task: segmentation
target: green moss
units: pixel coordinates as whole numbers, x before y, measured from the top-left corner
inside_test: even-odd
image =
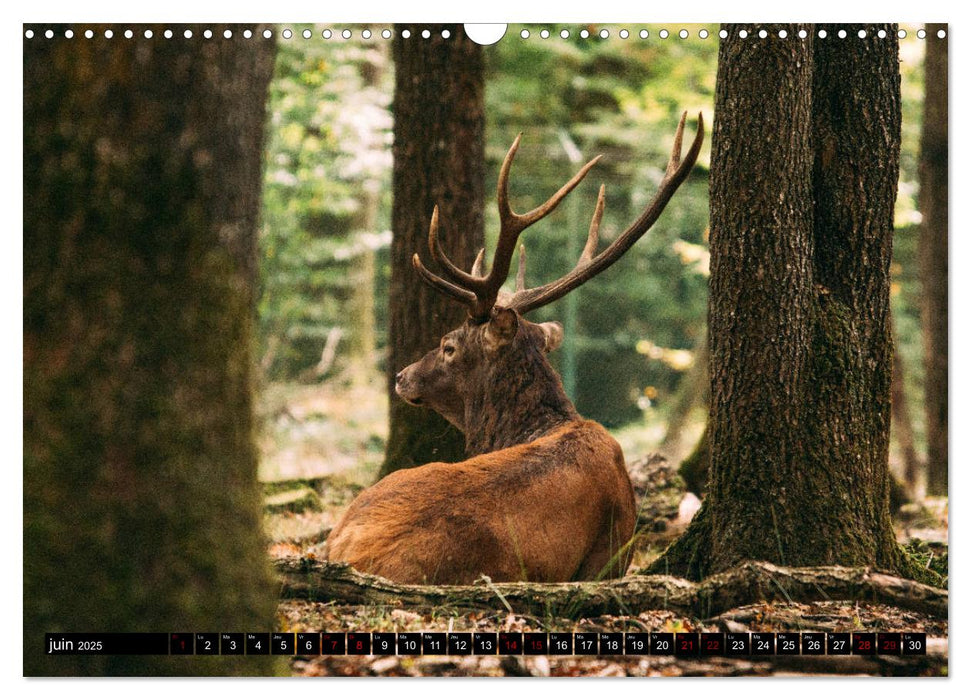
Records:
[[[301,513],[308,511],[322,511],[322,506],[316,491],[308,487],[305,487],[277,493],[264,499],[264,511],[271,514],[284,512]]]
[[[947,545],[935,546],[925,541],[917,539],[912,539],[900,547],[901,565],[902,573],[915,580],[931,585],[947,588],[949,575],[948,552]]]

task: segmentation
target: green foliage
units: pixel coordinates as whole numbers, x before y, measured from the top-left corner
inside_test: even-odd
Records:
[[[925,427],[925,415],[923,409],[923,392],[924,378],[922,330],[920,320],[920,309],[921,287],[918,277],[918,252],[919,226],[902,226],[898,225],[894,233],[893,261],[891,267],[891,305],[895,330],[895,346],[903,361],[905,391],[911,402],[911,415],[918,454],[923,454],[926,442]]]
[[[588,157],[604,153],[604,158],[553,215],[533,227],[523,237],[529,256],[527,284],[536,285],[558,277],[573,267],[583,245],[601,181],[606,187],[606,208],[601,230],[601,248],[618,236],[649,202],[663,174],[680,114],[688,110],[687,141],[693,137],[697,112],[703,112],[710,131],[696,171],[680,189],[657,224],[611,269],[558,303],[534,313],[535,320],[562,320],[568,327],[564,350],[553,356],[570,387],[569,370],[563,358],[575,342],[576,402],[581,413],[611,426],[639,418],[645,388],[656,389],[662,403],[674,393],[681,371],[637,351],[639,341],[647,340],[654,346],[692,350],[703,336],[707,301],[707,279],[693,262],[683,260],[684,243],[703,246],[707,222],[707,171],[717,49],[717,40],[637,39],[540,39],[535,27],[529,41],[504,41],[487,51],[487,117],[489,182],[495,182],[503,156],[517,133],[524,132],[509,186],[514,206],[523,211],[544,200],[570,177]],[[492,207],[487,208],[487,237],[491,245],[498,227],[498,217]]]
[[[918,248],[920,215],[918,209],[920,136],[923,118],[924,78],[923,55],[924,41],[909,39],[900,42],[901,64],[902,136],[898,193],[896,202],[891,296],[896,348],[900,355],[905,369],[905,391],[911,402],[911,412],[918,454],[924,454],[926,441],[923,405],[924,387],[923,346],[920,312],[921,285],[918,276]],[[914,31],[908,30],[908,35],[913,36]]]
[[[349,42],[338,39],[321,40],[318,29],[312,42],[295,38],[280,43],[269,103],[261,251],[260,346],[264,369],[272,376],[293,376],[317,362],[328,333],[337,326],[348,335],[356,332],[345,310],[351,298],[364,285],[375,285],[375,279],[362,280],[353,274],[355,262],[364,254],[387,247],[390,205],[391,129],[390,105],[392,80],[386,42]]]

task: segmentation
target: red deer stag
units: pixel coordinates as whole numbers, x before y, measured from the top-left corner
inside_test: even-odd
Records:
[[[438,209],[433,211],[429,232],[430,252],[448,279],[432,274],[414,254],[413,265],[425,283],[470,307],[465,324],[443,336],[438,347],[397,374],[396,391],[404,401],[433,408],[464,432],[469,459],[459,463],[434,463],[395,472],[359,494],[330,535],[326,558],[403,583],[468,584],[485,574],[495,581],[531,580],[549,582],[623,576],[626,570],[636,517],[635,499],[620,446],[603,427],[578,415],[545,355],[560,345],[563,330],[558,323],[531,323],[521,316],[561,297],[612,265],[652,226],[695,163],[705,134],[700,114],[697,134],[684,160],[680,156],[685,114],[676,131],[672,153],[655,198],[636,221],[602,252],[596,254],[605,190],[601,187],[585,248],[572,273],[537,288],[525,289],[525,249],[521,246],[515,293],[501,293],[521,231],[550,213],[600,159],[594,158],[544,204],[524,215],[513,213],[508,200],[509,171],[521,139],[517,137],[501,166],[497,195],[501,226],[491,272],[482,275],[483,251],[468,274],[449,260],[438,241]]]

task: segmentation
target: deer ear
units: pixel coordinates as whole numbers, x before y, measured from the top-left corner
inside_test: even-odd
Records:
[[[542,333],[543,341],[543,346],[544,352],[549,353],[559,348],[563,340],[564,334],[563,328],[561,324],[557,322],[544,322],[537,325]]]
[[[491,350],[496,350],[508,344],[515,338],[518,328],[519,321],[517,313],[511,309],[497,308],[493,310],[491,318],[487,325],[485,332],[485,337],[487,344]]]

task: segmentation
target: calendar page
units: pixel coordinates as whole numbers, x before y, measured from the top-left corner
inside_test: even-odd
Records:
[[[23,24],[23,675],[28,676],[948,676],[948,25],[944,24]]]

